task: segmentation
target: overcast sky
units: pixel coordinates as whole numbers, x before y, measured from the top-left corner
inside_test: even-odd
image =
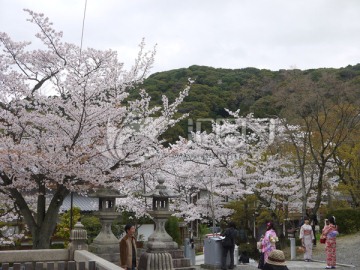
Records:
[[[83,46],[98,49],[113,49],[118,51],[120,60],[128,65],[132,64],[137,54],[139,44],[143,37],[150,50],[157,43],[156,61],[152,72],[162,71],[198,65],[235,69],[249,67],[263,68],[273,70],[298,68],[303,69],[330,67],[338,68],[360,63],[360,0],[87,0]],[[33,41],[36,28],[26,21],[27,15],[23,10],[24,8],[43,13],[53,22],[56,29],[64,31],[64,41],[80,45],[85,4],[85,0],[0,0],[0,32],[6,32],[16,41]]]

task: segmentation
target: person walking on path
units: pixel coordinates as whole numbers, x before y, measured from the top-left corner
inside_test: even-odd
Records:
[[[234,222],[229,222],[228,228],[220,235],[224,237],[222,241],[222,254],[221,269],[223,270],[227,270],[227,267],[226,262],[228,253],[230,253],[230,262],[229,269],[234,269],[235,264],[234,263],[234,257],[235,241],[238,234],[236,227]]]
[[[336,238],[338,234],[338,229],[335,222],[335,217],[333,216],[328,218],[329,224],[330,225],[327,225],[323,228],[321,237],[322,239],[326,239],[325,245],[326,243],[326,249],[325,247],[326,255],[326,260],[327,264],[326,269],[335,269],[336,267]]]
[[[119,244],[120,246],[120,266],[125,269],[128,270],[135,270],[136,268],[136,261],[137,255],[136,244],[136,240],[134,235],[135,233],[135,226],[131,224],[126,224],[125,227],[125,231],[126,235],[121,239]]]
[[[278,240],[277,234],[276,233],[274,229],[274,226],[272,222],[268,222],[266,225],[266,232],[264,236],[261,241],[262,247],[261,249],[263,258],[260,259],[260,261],[266,262],[271,251],[274,251],[272,250],[276,249],[276,243]],[[263,269],[263,267],[260,262],[258,267],[259,269]]]
[[[299,237],[301,240],[302,245],[305,249],[304,256],[304,260],[308,262],[308,261],[312,260],[313,241],[315,237],[314,236],[313,230],[311,225],[309,225],[309,221],[310,222],[308,217],[305,217],[304,220],[304,224],[301,226],[300,231]]]
[[[276,250],[271,251],[265,264],[263,270],[289,270],[287,266],[286,267],[285,256],[283,252],[283,251],[275,249]]]

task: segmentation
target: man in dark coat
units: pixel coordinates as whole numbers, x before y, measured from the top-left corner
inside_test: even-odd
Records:
[[[237,237],[238,233],[234,222],[229,222],[228,228],[220,235],[224,237],[223,241],[222,256],[222,265],[221,269],[223,270],[227,270],[226,261],[228,252],[229,254],[230,252],[230,264],[229,269],[234,269],[234,257],[235,241]]]

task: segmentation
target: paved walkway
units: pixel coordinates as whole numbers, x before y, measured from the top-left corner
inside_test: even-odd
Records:
[[[289,269],[290,270],[297,269],[301,270],[316,269],[324,269],[326,265],[327,264],[323,261],[316,261],[308,262],[297,260],[293,260],[295,261],[287,261],[286,263]],[[258,269],[256,264],[258,263],[251,259],[249,264],[241,264],[237,265],[235,269],[240,270],[251,270]],[[204,261],[204,256],[202,255],[198,255],[200,256],[196,256],[196,260],[195,262],[197,269],[206,269],[201,267]],[[352,265],[338,264],[336,269],[345,270],[357,269]]]
[[[337,255],[336,253],[337,261],[337,265],[336,269],[345,270],[360,270],[360,255],[359,250],[360,236],[360,232],[349,235],[341,236],[337,238]],[[313,250],[313,262],[305,262],[301,260],[304,255],[297,255],[296,260],[291,261],[287,261],[287,265],[290,270],[296,270],[319,269],[324,269],[326,265],[325,261],[325,245],[318,244]],[[252,260],[249,264],[245,265],[238,265],[236,269],[253,270],[257,269],[257,263]],[[204,257],[204,255],[196,256],[196,261],[197,269],[203,269],[200,265],[204,263]]]

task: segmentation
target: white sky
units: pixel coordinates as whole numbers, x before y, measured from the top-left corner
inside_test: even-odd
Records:
[[[360,0],[87,0],[83,46],[98,49],[113,49],[118,51],[120,60],[131,66],[138,52],[138,45],[144,37],[149,49],[157,44],[156,62],[152,72],[162,71],[198,65],[233,69],[249,67],[263,68],[272,70],[297,68],[304,69],[327,67],[339,68],[360,63]],[[0,32],[7,32],[15,41],[26,41],[33,40],[37,29],[26,20],[27,16],[23,8],[43,13],[53,22],[55,29],[64,31],[64,41],[80,45],[82,24],[85,4],[85,0],[0,0]]]

